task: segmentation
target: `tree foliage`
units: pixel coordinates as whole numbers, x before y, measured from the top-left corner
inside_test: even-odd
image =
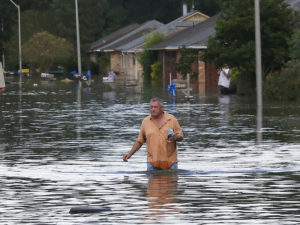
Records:
[[[215,63],[217,66],[221,66],[225,63],[232,67],[236,67],[246,75],[254,77],[255,71],[255,36],[254,13],[254,0],[229,0],[224,3],[221,13],[216,25],[216,35],[208,41],[208,50],[204,56],[205,60]],[[261,33],[262,51],[262,61],[264,74],[278,70],[283,66],[288,59],[288,40],[292,32],[292,20],[293,16],[292,11],[283,0],[265,0],[260,2]]]
[[[300,72],[299,74],[300,68],[300,29],[296,29],[289,43],[289,54],[291,59],[288,63],[285,68],[283,68],[280,72],[272,73],[268,74],[264,83],[264,93],[265,97],[274,100],[284,100],[295,101],[300,100]]]
[[[300,72],[299,74],[300,66],[300,61],[296,61],[288,67],[283,69],[282,71],[268,74],[264,83],[263,90],[264,88],[264,94],[265,98],[272,99],[270,100],[285,101],[299,101],[300,99]]]
[[[41,32],[34,35],[29,41],[24,44],[23,49],[23,53],[26,60],[31,66],[35,66],[39,68],[43,72],[48,72],[55,62],[58,61],[58,62],[63,61],[72,55],[72,48],[71,44],[64,39],[55,36],[46,32]]]
[[[164,40],[164,35],[160,33],[152,31],[151,34],[146,35],[144,36],[146,45],[145,43],[144,49],[139,55],[139,59],[138,59],[143,68],[143,74],[146,79],[151,77],[151,66],[157,59],[157,52],[153,51],[150,51],[148,48]]]
[[[179,60],[178,61],[175,65],[177,71],[180,72],[184,79],[186,78],[186,76],[188,73],[192,75],[192,65],[196,60],[197,62],[198,57],[192,49],[187,49],[186,47],[182,47],[179,52],[180,56]]]
[[[142,23],[146,21],[155,19],[161,22],[166,23],[182,15],[182,1],[174,0],[153,0],[149,1],[133,0],[78,0],[79,19],[80,27],[80,35],[81,49],[83,60],[91,43],[120,28],[132,23]],[[56,36],[63,37],[76,46],[76,36],[75,7],[74,0],[15,0],[16,4],[20,5],[21,12],[22,44],[27,42],[32,36],[39,32],[45,31]],[[0,53],[5,52],[6,64],[12,69],[18,67],[18,28],[17,8],[8,0],[2,0],[0,6],[0,24],[2,23],[4,28],[4,32],[0,32]],[[189,10],[194,2],[195,10],[199,10],[208,15],[214,15],[218,8],[217,0],[188,0]]]
[[[300,29],[297,29],[292,36],[291,40],[289,42],[289,53],[290,57],[293,62],[296,61],[300,61]]]

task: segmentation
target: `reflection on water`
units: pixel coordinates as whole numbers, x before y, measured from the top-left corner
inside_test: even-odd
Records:
[[[80,140],[81,138],[81,125],[80,123],[82,119],[86,119],[84,118],[82,118],[81,111],[81,103],[82,99],[81,101],[82,87],[82,81],[78,81],[77,94],[77,111],[76,115],[77,125],[76,132],[77,130],[77,140]]]
[[[256,120],[257,126],[257,130],[256,128],[257,136],[257,144],[261,144],[262,142],[262,137],[263,121],[263,110],[261,105],[258,105],[257,108],[257,122]]]
[[[0,199],[0,224],[206,224],[299,224],[300,218],[299,206],[300,124],[300,104],[265,103],[262,117],[255,100],[246,97],[213,95],[196,97],[188,102],[179,92],[175,99],[162,90],[146,88],[142,91],[135,88],[109,87],[94,82],[90,86],[85,83],[24,79],[19,87],[19,81],[10,83],[0,97],[0,174],[1,180]],[[146,150],[143,146],[127,164],[122,161],[122,155],[129,150],[137,137],[142,120],[149,112],[149,100],[156,95],[164,99],[166,111],[175,115],[183,128],[185,140],[178,144],[179,171],[160,171],[149,175],[146,171]],[[112,210],[96,214],[69,214],[70,207],[83,206],[110,208]]]
[[[147,199],[147,203],[151,217],[159,223],[158,216],[166,215],[171,214],[178,213],[181,211],[176,207],[176,203],[178,203],[177,195],[179,194],[178,189],[178,174],[173,171],[168,172],[160,172],[148,174],[147,179],[148,177],[147,186],[134,180],[131,180],[127,175],[124,179],[124,184],[130,184],[131,188],[129,189],[133,189],[133,193],[139,192]]]

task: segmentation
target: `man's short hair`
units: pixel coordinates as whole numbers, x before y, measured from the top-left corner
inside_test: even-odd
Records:
[[[155,102],[159,102],[162,107],[163,105],[163,103],[161,99],[157,97],[155,97],[151,99],[150,102],[150,103]]]

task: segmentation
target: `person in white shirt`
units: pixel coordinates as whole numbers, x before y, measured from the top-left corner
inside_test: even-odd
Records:
[[[230,83],[232,74],[232,71],[226,63],[225,66],[225,67],[219,70],[218,71],[219,76],[218,85],[220,88],[221,95],[222,94],[233,94],[235,91],[235,89],[231,89],[230,87]]]

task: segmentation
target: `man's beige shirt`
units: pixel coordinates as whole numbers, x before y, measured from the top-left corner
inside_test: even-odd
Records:
[[[167,169],[171,167],[173,163],[177,162],[177,157],[176,142],[172,142],[167,140],[168,133],[168,129],[172,129],[174,133],[179,134],[183,136],[182,130],[176,118],[172,115],[164,112],[164,120],[161,126],[162,127],[158,127],[152,119],[152,117],[148,116],[143,120],[140,131],[137,141],[142,144],[146,142],[147,144],[146,148],[148,153],[147,158],[147,162],[149,162],[155,167],[163,169]]]

